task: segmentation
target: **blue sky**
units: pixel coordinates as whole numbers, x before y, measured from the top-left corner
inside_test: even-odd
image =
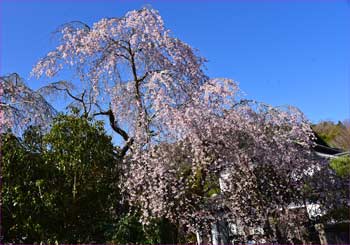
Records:
[[[79,20],[90,24],[104,17],[122,16],[129,10],[138,9],[148,4],[159,10],[167,27],[172,30],[173,34],[199,50],[200,54],[208,59],[207,72],[211,77],[228,77],[238,81],[242,90],[246,93],[247,97],[274,105],[293,105],[299,107],[313,123],[322,120],[342,120],[350,117],[350,4],[346,1],[315,1],[276,1],[198,1],[111,1],[85,0],[68,1],[0,0],[0,18],[1,31],[0,54],[1,59],[0,74],[4,75],[13,72],[19,73],[33,89],[39,88],[44,82],[29,78],[30,71],[35,62],[52,48],[54,43],[51,34],[59,25],[74,20]]]

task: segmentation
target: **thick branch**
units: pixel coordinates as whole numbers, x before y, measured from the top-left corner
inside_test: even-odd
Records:
[[[103,111],[98,113],[93,114],[93,116],[102,115],[107,115],[109,117],[109,121],[112,128],[115,132],[122,136],[122,138],[126,141],[130,140],[129,139],[129,137],[127,133],[116,124],[115,117],[111,109],[107,111]]]
[[[119,153],[119,157],[122,157],[120,158],[124,157],[127,152],[132,144],[133,144],[133,140],[134,141],[132,137],[129,141],[127,141],[125,145],[121,149]]]
[[[128,50],[131,58],[130,60],[132,72],[135,84],[135,99],[137,100],[140,112],[142,111],[143,109],[145,118],[142,119],[146,119],[147,127],[146,129],[148,133],[148,135],[150,135],[149,128],[149,123],[148,119],[149,119],[147,110],[145,106],[143,104],[140,89],[140,85],[143,80],[144,79],[145,79],[148,74],[149,73],[145,73],[144,77],[143,77],[139,79],[137,75],[137,71],[135,59],[135,53],[132,51],[130,41],[128,44]],[[139,118],[139,126],[141,126],[141,118]]]
[[[131,59],[130,61],[131,63],[132,72],[135,83],[136,95],[136,97],[139,101],[141,97],[140,94],[139,88],[140,80],[138,78],[137,74],[136,65],[134,57],[134,54],[131,49],[131,45],[129,43],[129,51]]]
[[[82,94],[80,99],[79,97],[73,95],[69,90],[70,89],[64,88],[63,89],[56,86],[51,86],[55,89],[60,91],[64,91],[66,92],[68,96],[77,101],[81,103],[83,107],[84,113],[84,117],[87,117],[88,116],[88,112],[86,104],[84,100],[84,97],[86,93],[86,89]]]
[[[96,113],[92,116],[103,115],[105,115],[109,117],[109,121],[111,126],[113,130],[121,136],[126,142],[119,152],[119,157],[123,157],[126,154],[130,147],[133,143],[134,139],[129,137],[129,135],[122,129],[117,125],[114,114],[113,114],[112,110],[109,109],[108,111],[102,111],[98,113]]]

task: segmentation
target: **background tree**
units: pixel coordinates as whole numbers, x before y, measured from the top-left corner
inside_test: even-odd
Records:
[[[58,184],[56,174],[57,172],[53,166],[46,164],[42,154],[42,138],[36,128],[29,128],[26,132],[23,140],[10,133],[4,133],[1,135],[2,177],[2,191],[1,195],[2,199],[2,230],[5,242],[20,243],[42,241],[53,234],[56,227],[54,222],[52,222],[54,208],[51,199],[52,197],[50,191],[54,189],[56,184]]]
[[[313,130],[328,144],[332,147],[334,147],[348,151],[350,151],[350,122],[349,120],[345,120],[342,122],[339,121],[336,125],[334,122],[328,121],[323,121],[313,126]]]
[[[22,140],[9,133],[2,136],[2,150],[3,164],[2,168],[3,184],[3,226],[5,241],[10,242],[52,242],[56,241],[73,243],[88,242],[104,242],[108,240],[108,230],[113,223],[117,222],[121,213],[118,183],[119,172],[113,145],[110,137],[105,134],[101,121],[94,123],[86,119],[72,116],[58,116],[55,120],[50,131],[42,137],[39,131],[32,128],[26,131]]]
[[[78,243],[95,241],[96,242],[104,242],[106,239],[104,234],[108,226],[115,221],[120,213],[120,200],[118,184],[119,171],[113,145],[110,137],[105,134],[102,122],[91,123],[88,119],[71,116],[59,116],[56,119],[49,133],[44,137],[44,141],[48,150],[44,154],[45,159],[52,164],[59,170],[62,182],[57,191],[64,195],[57,199],[57,201],[63,210],[60,216],[60,221],[62,232],[61,242],[65,239],[70,242]]]
[[[331,166],[340,177],[345,178],[350,178],[350,156],[348,155],[343,155],[345,156],[340,156],[331,160]]]
[[[14,73],[7,76],[0,76],[0,132],[4,132],[8,129],[11,129],[21,134],[24,128],[31,125],[39,125],[43,127],[46,127],[56,113],[56,111],[43,97],[40,92],[31,90],[16,73]]]

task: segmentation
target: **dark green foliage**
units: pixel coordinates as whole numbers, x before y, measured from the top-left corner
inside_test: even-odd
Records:
[[[173,244],[177,243],[180,239],[178,232],[178,228],[173,224],[168,221],[167,219],[163,218],[162,219],[158,219],[153,221],[150,225],[145,228],[148,239],[148,242],[152,244]]]
[[[335,122],[327,121],[323,121],[317,124],[312,127],[313,129],[323,141],[325,141],[329,146],[341,149],[348,151],[350,150],[350,121],[348,120],[344,120],[343,122],[333,123]]]
[[[48,190],[54,187],[55,183],[55,179],[48,181],[55,173],[54,167],[46,164],[41,154],[34,152],[28,150],[29,146],[37,143],[38,138],[24,138],[28,143],[28,145],[10,133],[1,135],[2,146],[1,150],[2,160],[2,227],[6,242],[23,242],[40,241],[44,239],[44,234],[50,234],[55,228],[55,223],[50,220],[55,210],[51,202],[52,194]]]
[[[35,128],[29,128],[20,139],[9,133],[2,136],[3,211],[3,222],[4,238],[6,242],[21,242],[30,243],[43,241],[48,242],[57,241],[61,243],[102,242],[106,241],[105,232],[109,224],[115,222],[120,212],[118,185],[118,167],[110,137],[105,134],[102,122],[93,123],[87,120],[70,116],[59,116],[55,121],[50,132],[44,136]]]
[[[345,156],[341,156],[336,158],[331,159],[330,164],[331,168],[335,171],[336,175],[342,179],[346,182],[349,183],[350,177],[350,156],[346,155]],[[349,205],[344,205],[343,207],[339,207],[332,210],[327,214],[327,218],[331,219],[332,220],[343,221],[347,219],[350,215]],[[336,190],[339,194],[339,198],[344,198],[349,199],[349,186],[348,184]]]
[[[63,209],[60,218],[59,222],[65,234],[59,241],[69,238],[68,242],[80,243],[81,242],[101,242],[105,241],[104,232],[107,226],[115,219],[118,212],[118,186],[117,188],[118,175],[117,162],[114,156],[113,147],[110,136],[105,135],[102,122],[92,123],[87,120],[70,116],[61,116],[56,119],[50,132],[43,138],[47,149],[44,154],[44,158],[58,169],[62,182],[59,186],[60,195],[57,201]]]
[[[136,244],[173,244],[185,239],[179,236],[177,227],[166,219],[156,219],[146,226],[141,224],[139,215],[135,214],[130,215],[126,215],[122,218],[116,226],[112,242],[119,244],[131,243]]]
[[[349,179],[350,177],[350,156],[346,155],[347,156],[342,156],[332,159],[330,165],[335,172],[336,172],[338,176]]]
[[[176,243],[178,238],[176,227],[164,219],[158,220],[145,227],[139,222],[139,216],[135,214],[131,215],[127,203],[122,203],[119,189],[120,163],[115,153],[111,138],[105,134],[103,123],[75,116],[60,115],[55,119],[50,131],[44,135],[39,128],[31,127],[26,130],[21,139],[10,132],[1,136],[2,176],[2,225],[4,236],[4,242],[21,243],[33,243],[37,242],[54,243],[137,243]]]
[[[147,243],[146,235],[143,229],[143,225],[139,222],[139,218],[137,215],[133,214],[134,215],[126,215],[121,218],[115,227],[113,231],[112,242],[121,244],[132,243],[136,244],[141,243]]]

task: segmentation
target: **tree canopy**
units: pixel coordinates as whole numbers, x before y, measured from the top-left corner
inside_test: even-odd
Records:
[[[99,216],[110,214],[105,212],[107,203],[116,212],[117,204],[114,197],[120,190],[127,203],[139,215],[143,226],[151,225],[154,220],[168,222],[186,232],[209,231],[212,224],[224,221],[233,222],[243,228],[245,239],[249,236],[271,242],[276,240],[276,232],[270,232],[268,227],[271,216],[283,219],[290,205],[303,206],[310,197],[309,189],[327,191],[326,184],[311,180],[315,173],[329,173],[330,169],[327,162],[317,158],[313,151],[313,132],[308,121],[301,111],[294,107],[274,107],[244,98],[236,82],[227,78],[209,78],[204,71],[205,60],[192,47],[175,37],[165,26],[160,14],[154,9],[144,8],[137,11],[131,11],[121,18],[102,19],[91,26],[80,22],[72,22],[61,26],[58,31],[58,46],[37,63],[32,72],[39,78],[43,76],[52,78],[68,68],[79,81],[59,81],[48,84],[39,90],[42,95],[64,93],[71,99],[71,108],[77,108],[75,117],[61,116],[56,119],[50,131],[44,138],[44,163],[52,162],[58,177],[64,178],[65,184],[56,185],[70,194],[61,219],[74,219],[73,226],[64,226],[75,242],[99,241],[104,223],[99,223]],[[119,138],[118,147],[113,147],[110,138],[105,135],[102,125],[91,123],[98,116],[106,116],[111,128]],[[92,208],[84,205],[100,195],[111,202],[105,203],[95,202],[93,209],[97,212],[80,216],[76,212],[86,212]],[[122,186],[115,186],[113,180],[118,174],[118,168],[123,174]],[[80,221],[84,223],[93,222],[100,225],[88,230],[78,225]],[[302,223],[297,216],[289,215],[291,225]],[[32,110],[39,118],[46,110]],[[250,234],[249,230],[262,228],[263,232]],[[92,235],[88,238],[82,238],[77,235],[86,232]],[[289,239],[299,232],[291,227]],[[326,202],[321,202],[324,209],[330,208]],[[126,219],[124,223],[134,224],[132,220]],[[326,183],[335,186],[335,181]],[[31,98],[32,104],[37,102]],[[81,210],[77,210],[77,202]]]
[[[324,121],[320,122],[317,124],[313,125],[313,130],[328,144],[333,147],[334,147],[348,151],[350,151],[350,121],[348,120],[344,120],[343,122],[339,122],[335,124],[334,122],[328,121]]]
[[[31,125],[40,125],[44,127],[48,125],[53,116],[57,113],[50,103],[48,103],[41,93],[33,90],[25,84],[22,78],[16,73],[14,73],[9,75],[0,77],[0,132],[5,132],[8,128],[23,133],[21,129]]]
[[[105,235],[107,228],[121,212],[120,197],[118,185],[118,166],[110,136],[105,135],[102,123],[93,123],[86,120],[70,116],[59,116],[54,121],[52,128],[47,134],[43,135],[38,128],[30,127],[20,139],[11,133],[2,134],[2,167],[3,189],[2,195],[3,205],[3,217],[4,235],[7,242],[53,242],[57,241],[74,243],[89,242],[106,242]]]

